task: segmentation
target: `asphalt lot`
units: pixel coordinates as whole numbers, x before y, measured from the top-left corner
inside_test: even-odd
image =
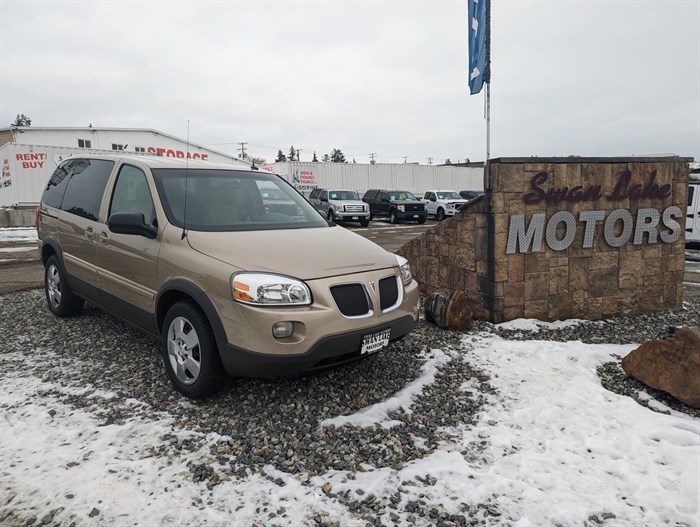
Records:
[[[17,241],[0,241],[0,294],[15,291],[38,288],[43,286],[43,268],[39,261],[35,242]],[[344,227],[373,241],[390,252],[395,252],[404,244],[434,227],[438,222],[429,218],[425,224],[406,223],[394,225],[383,219],[374,219],[366,229],[354,224],[346,224]],[[684,279],[684,296],[687,300],[700,298],[700,249],[686,249],[686,271]]]

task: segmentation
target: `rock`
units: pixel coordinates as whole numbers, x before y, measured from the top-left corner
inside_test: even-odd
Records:
[[[473,317],[473,313],[469,306],[469,302],[465,293],[461,291],[457,291],[453,292],[444,290],[438,290],[431,294],[425,302],[425,310],[426,318],[435,324],[439,327],[453,330],[462,331],[468,329]]]
[[[675,330],[675,334],[665,339],[646,342],[623,358],[622,366],[626,373],[651,387],[668,393],[683,402],[695,408],[700,408],[700,332],[688,327],[683,327]]]
[[[332,489],[332,487],[330,483],[326,482],[327,483],[324,483],[322,487],[322,491],[326,494],[330,493]]]

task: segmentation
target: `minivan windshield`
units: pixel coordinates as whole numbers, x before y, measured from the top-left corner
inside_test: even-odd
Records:
[[[280,177],[270,173],[211,169],[177,169],[152,169],[160,198],[169,221],[175,226],[200,231],[232,231],[327,227],[328,223],[296,190]]]

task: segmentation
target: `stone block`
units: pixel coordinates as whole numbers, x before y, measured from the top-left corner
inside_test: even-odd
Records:
[[[589,267],[590,271],[595,271],[617,269],[618,265],[618,251],[607,251],[594,253],[591,257]]]
[[[525,282],[525,298],[527,301],[534,300],[546,300],[549,295],[549,273],[526,273]]]
[[[523,318],[524,314],[524,306],[520,305],[521,306],[505,307],[503,313],[503,320],[508,321]]]
[[[534,301],[526,301],[524,305],[524,318],[533,318],[545,321],[548,320],[549,312],[549,304],[548,300],[538,300]]]
[[[525,291],[526,287],[524,282],[506,282],[504,285],[503,305],[506,307],[523,306],[525,301]]]
[[[548,320],[552,321],[555,320],[562,320],[572,318],[573,306],[573,299],[571,293],[564,294],[550,295],[549,300],[549,309]]]
[[[603,317],[611,317],[619,314],[619,309],[618,304],[619,300],[617,296],[610,296],[601,298],[602,304],[602,313]]]
[[[616,295],[618,291],[618,273],[617,269],[611,269],[607,270],[598,270],[590,272],[590,295],[594,297],[606,297]]]
[[[524,281],[525,277],[525,258],[523,255],[519,255],[509,255],[507,262],[507,281],[512,282],[520,282]]]
[[[580,257],[582,258],[569,258],[569,291],[586,290],[589,288],[589,270],[590,258]]]
[[[565,293],[569,293],[569,267],[555,267],[550,269],[549,274],[549,295],[557,295]]]

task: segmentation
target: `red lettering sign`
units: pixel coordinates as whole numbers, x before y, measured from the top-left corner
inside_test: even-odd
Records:
[[[196,152],[192,153],[179,150],[167,149],[166,148],[149,146],[146,150],[146,152],[151,154],[155,154],[162,157],[167,157],[182,158],[208,160],[208,154]]]

